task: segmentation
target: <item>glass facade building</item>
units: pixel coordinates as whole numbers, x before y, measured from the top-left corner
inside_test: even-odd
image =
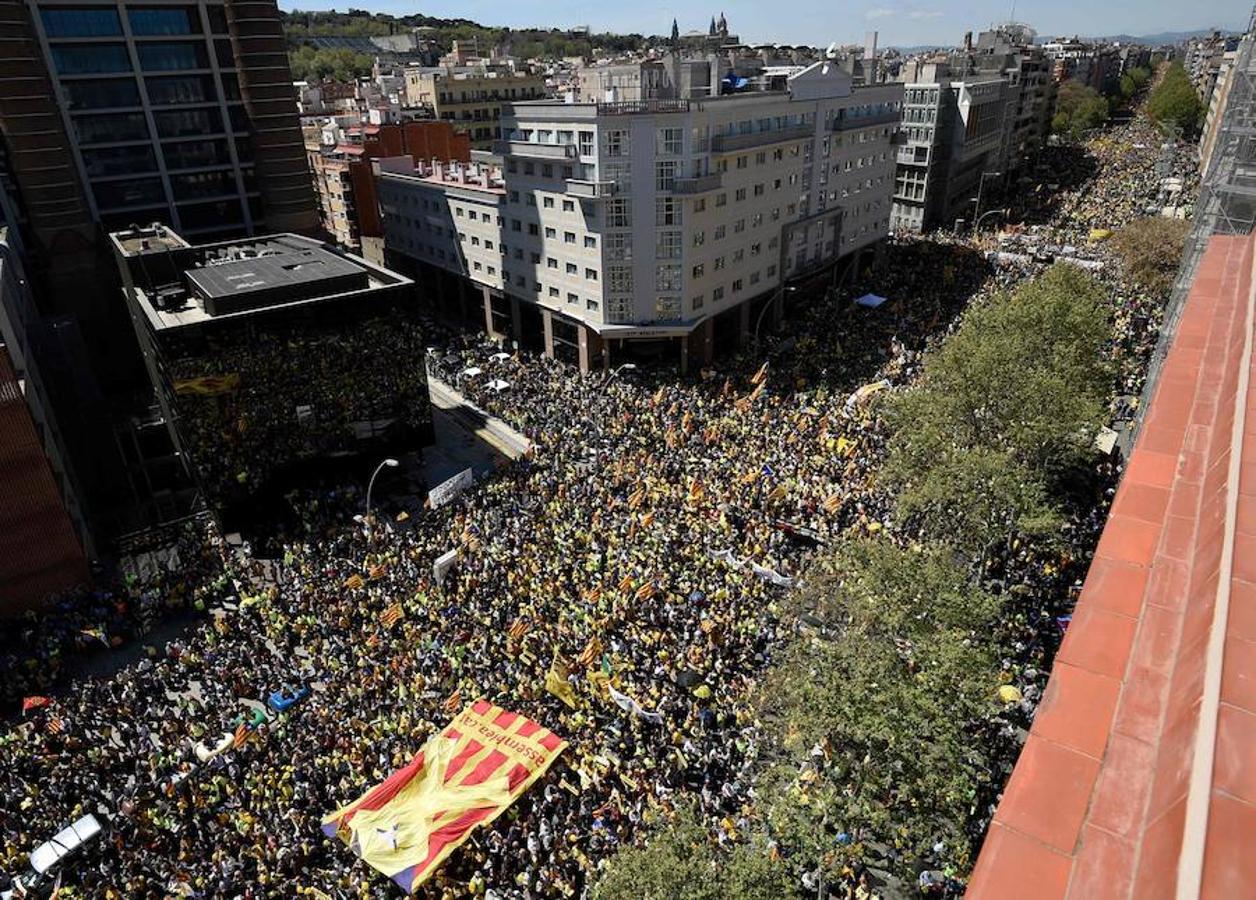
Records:
[[[59,0],[27,0],[52,80],[93,216],[107,231],[137,222],[159,221],[198,239],[247,234],[264,228],[264,211],[255,174],[254,126],[243,102],[237,36],[232,36],[226,0],[166,5],[147,2],[63,2]]]

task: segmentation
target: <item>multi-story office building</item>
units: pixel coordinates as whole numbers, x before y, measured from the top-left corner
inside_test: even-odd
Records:
[[[682,364],[709,359],[715,344],[738,340],[752,331],[786,285],[871,246],[887,235],[902,85],[852,87],[850,76],[830,62],[814,64],[788,80],[788,88],[706,98],[615,103],[511,103],[502,114],[504,171],[397,172],[381,162],[380,193],[389,256],[455,274],[475,288],[488,330],[541,344],[549,354],[575,356],[583,368],[609,361],[611,353],[634,341],[679,343]]]
[[[116,301],[117,274],[101,230],[157,220],[203,239],[277,230],[314,231],[319,226],[277,7],[274,0],[191,0],[185,3],[158,3],[141,0],[0,0],[0,133],[12,183],[25,214],[27,264],[48,327],[48,349],[60,362],[46,368],[64,422],[91,414],[103,419],[71,441],[75,467],[83,479],[95,519],[116,524],[102,530],[111,533],[152,524],[161,502],[150,503],[164,479],[148,467],[147,438],[135,430],[151,419],[143,408],[144,370],[124,308]],[[72,403],[61,398],[90,396],[99,401]]]
[[[898,149],[891,225],[897,230],[920,231],[953,224],[958,218],[972,221],[987,209],[977,207],[1004,173],[1006,134],[1011,127],[1007,119],[1013,108],[1008,101],[1009,82],[1005,77],[951,81],[949,63],[938,61],[904,69],[910,77],[916,77],[905,86],[903,109],[903,146]]]
[[[282,37],[272,3],[261,0],[207,0],[181,5],[53,0],[30,0],[27,5],[70,145],[68,150],[83,183],[91,215],[109,229],[135,221],[160,221],[188,234],[205,236],[253,233],[254,229],[305,229],[313,226],[313,207]]]
[[[500,122],[503,104],[544,98],[547,94],[543,76],[500,69],[480,68],[457,69],[451,68],[414,68],[406,70],[406,101],[409,106],[429,108],[437,119],[450,122],[457,130],[468,135],[474,149],[487,149],[502,135]]]
[[[158,226],[118,232],[110,236],[122,277],[126,301],[168,432],[207,504],[226,519],[246,516],[259,497],[302,481],[315,468],[415,449],[432,440],[432,424],[423,357],[425,350],[410,279],[310,238],[289,234],[193,246],[168,229]]]

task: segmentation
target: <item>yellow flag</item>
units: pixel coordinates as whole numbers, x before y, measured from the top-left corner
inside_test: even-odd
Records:
[[[365,582],[360,575],[355,574],[345,581],[344,586],[351,589],[360,589],[365,586]]]
[[[573,686],[566,680],[567,668],[561,661],[556,655],[545,677],[545,690],[559,699],[570,708],[575,708],[578,704]]]

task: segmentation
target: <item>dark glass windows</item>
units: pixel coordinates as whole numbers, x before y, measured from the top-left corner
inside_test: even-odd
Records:
[[[96,109],[116,107],[140,107],[140,99],[137,85],[133,78],[119,79],[83,80],[68,81],[62,85],[67,108],[74,110]]]
[[[132,7],[127,11],[132,33],[137,36],[200,34],[201,30],[199,17],[194,8],[178,7],[171,8],[151,7]]]
[[[202,108],[154,112],[154,121],[160,138],[206,135],[223,131],[221,117],[218,108]]]
[[[49,38],[110,36],[121,35],[122,32],[116,9],[105,7],[93,8],[44,8],[40,12],[45,33]]]
[[[74,44],[54,46],[51,49],[54,64],[58,73],[62,75],[97,74],[132,71],[125,45],[119,44]]]
[[[144,71],[163,71],[208,68],[208,62],[203,44],[198,42],[192,43],[154,42],[137,43],[136,47],[141,67]]]
[[[77,116],[72,119],[79,142],[83,144],[123,142],[148,139],[149,135],[146,122],[143,113],[136,112],[115,114],[86,116]]]
[[[97,177],[144,173],[156,170],[156,164],[152,147],[146,145],[92,149],[86,149],[81,152],[88,177]]]

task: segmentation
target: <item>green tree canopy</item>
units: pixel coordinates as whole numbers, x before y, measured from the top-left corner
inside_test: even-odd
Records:
[[[347,82],[371,74],[373,63],[372,57],[345,49],[316,49],[307,45],[299,48],[289,54],[289,60],[294,80],[304,80],[314,82],[328,80]]]
[[[958,330],[928,359],[919,386],[891,398],[886,413],[892,432],[883,480],[900,491],[900,511],[925,515],[941,537],[980,554],[1000,533],[1042,533],[1053,528],[1055,516],[1049,504],[1053,488],[1092,452],[1093,437],[1104,421],[1112,371],[1103,351],[1111,331],[1101,289],[1092,277],[1075,268],[1059,263],[1037,280],[970,309]]]
[[[1135,220],[1117,232],[1112,240],[1114,248],[1121,257],[1130,276],[1145,289],[1156,294],[1167,295],[1177,272],[1185,239],[1190,227],[1188,221],[1161,217],[1148,217]]]
[[[966,865],[971,851],[964,833],[977,788],[990,774],[988,751],[973,735],[997,708],[998,667],[989,639],[1000,606],[996,597],[970,587],[965,569],[939,548],[902,548],[885,539],[847,541],[810,570],[801,603],[816,611],[808,620],[824,623],[816,632],[794,641],[767,680],[760,705],[769,729],[791,757],[766,772],[759,786],[770,830],[791,857],[803,860],[808,869],[819,862],[833,879],[851,862],[873,863],[888,852],[900,861],[893,868],[904,872],[942,839],[956,864]]]
[[[1092,88],[1076,80],[1068,80],[1061,85],[1057,94],[1056,112],[1052,122],[1052,130],[1057,134],[1076,140],[1087,130],[1099,127],[1107,120],[1109,113],[1109,105],[1107,100]]]
[[[1199,124],[1203,111],[1202,103],[1183,66],[1176,62],[1168,66],[1159,82],[1152,90],[1147,100],[1146,109],[1150,118],[1155,122],[1175,130],[1183,136],[1192,135]]]
[[[769,851],[764,836],[758,835],[726,852],[713,843],[691,809],[683,806],[672,819],[653,831],[644,846],[622,848],[612,857],[593,888],[593,900],[776,900],[793,895],[793,885],[786,869]]]

